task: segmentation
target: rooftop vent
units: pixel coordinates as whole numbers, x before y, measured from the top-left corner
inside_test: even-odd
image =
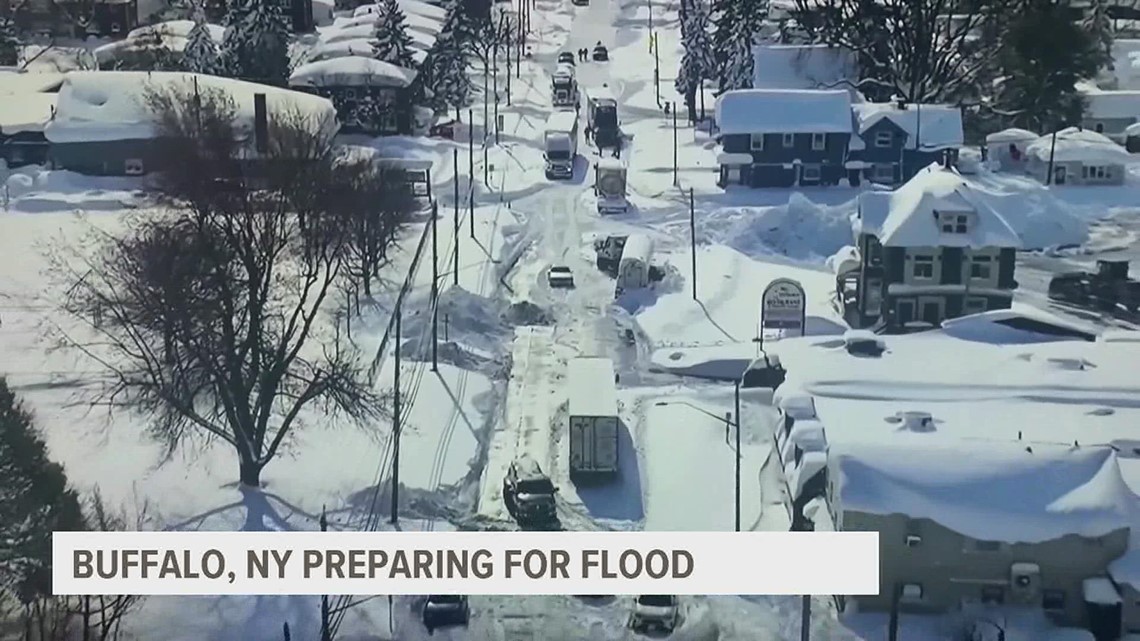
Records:
[[[900,424],[900,430],[904,430],[916,432],[931,432],[935,430],[935,420],[929,412],[913,411],[900,411],[895,415],[886,419],[890,423]]]

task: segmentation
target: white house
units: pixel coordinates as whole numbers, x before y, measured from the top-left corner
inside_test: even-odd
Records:
[[[1026,170],[1037,179],[1046,183],[1052,167],[1052,185],[1119,185],[1124,182],[1126,167],[1134,161],[1126,149],[1104,135],[1093,131],[1076,128],[1067,128],[1049,135],[1045,135],[1026,147],[1027,160]]]
[[[1140,90],[1102,90],[1089,83],[1078,83],[1077,87],[1085,101],[1085,110],[1081,123],[1081,127],[1104,135],[1117,142],[1124,142],[1124,129],[1140,120]]]
[[[1041,137],[1037,134],[1024,129],[1014,128],[1009,128],[1004,130],[986,135],[986,142],[988,160],[993,167],[1000,171],[1015,172],[1024,171],[1026,164],[1026,151],[1028,146]]]

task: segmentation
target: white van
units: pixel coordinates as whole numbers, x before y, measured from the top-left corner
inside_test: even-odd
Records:
[[[640,289],[648,286],[650,281],[650,262],[653,248],[651,239],[643,234],[631,234],[625,241],[618,269],[616,290],[617,296],[626,291]]]

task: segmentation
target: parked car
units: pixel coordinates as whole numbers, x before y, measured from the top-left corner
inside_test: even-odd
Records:
[[[599,42],[593,49],[592,53],[592,57],[594,61],[609,61],[608,53],[608,49],[603,45]]]
[[[559,65],[563,64],[576,65],[576,59],[574,53],[567,51],[563,51],[558,54],[557,63]]]
[[[571,0],[573,5],[580,6],[588,6],[589,4],[589,0]]]
[[[848,330],[844,335],[845,350],[849,353],[856,356],[860,356],[879,357],[886,349],[886,345],[882,338],[872,332],[865,330]]]
[[[505,505],[518,524],[524,527],[547,527],[557,524],[556,494],[557,490],[550,479],[532,459],[521,458],[511,464],[504,479],[502,492]]]
[[[679,620],[680,612],[678,598],[672,595],[638,595],[634,600],[628,626],[632,629],[639,632],[647,632],[651,630],[656,630],[668,633],[675,629]]]
[[[453,119],[437,123],[432,125],[429,131],[429,136],[433,138],[441,138],[450,140],[454,140],[455,135],[455,131],[458,126],[458,122]]]
[[[468,597],[464,595],[429,595],[423,607],[422,616],[423,623],[430,633],[439,628],[450,626],[467,626],[469,619],[469,613]]]
[[[559,265],[549,267],[547,279],[550,287],[555,288],[574,288],[574,283],[573,274],[568,266]]]
[[[787,374],[777,354],[763,354],[750,364],[743,374],[741,381],[741,388],[747,389],[756,388],[768,388],[775,391],[785,382]]]

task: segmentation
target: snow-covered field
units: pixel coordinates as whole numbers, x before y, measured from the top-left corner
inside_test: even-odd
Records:
[[[483,104],[472,105],[476,143],[469,157],[466,131],[455,140],[346,138],[388,157],[432,159],[441,275],[439,368],[431,371],[430,255],[420,263],[403,309],[400,379],[407,413],[400,443],[402,529],[511,526],[499,491],[507,466],[520,454],[535,458],[559,486],[559,515],[566,529],[730,530],[735,526],[735,434],[725,417],[734,411],[732,386],[700,378],[730,376],[755,355],[760,292],[773,278],[795,277],[807,291],[807,337],[762,336],[764,350],[779,354],[790,373],[789,383],[815,395],[830,438],[866,441],[893,438],[897,411],[927,410],[937,421],[930,438],[1117,445],[1126,482],[1140,492],[1140,459],[1134,455],[1140,387],[1132,384],[1140,343],[1049,341],[976,318],[923,334],[887,338],[887,352],[879,359],[854,358],[841,347],[845,324],[833,307],[834,277],[824,260],[850,242],[856,189],[753,190],[716,187],[716,146],[705,130],[678,120],[675,180],[673,119],[664,115],[680,53],[676,6],[627,0],[594,0],[584,8],[562,0],[536,0],[530,57],[512,79],[510,104],[499,103],[504,127],[483,153]],[[357,528],[372,513],[386,526],[393,444],[388,424],[359,430],[312,421],[286,454],[266,467],[264,492],[239,489],[234,454],[222,446],[204,445],[163,462],[161,447],[147,440],[143,418],[84,404],[84,377],[94,368],[72,353],[46,349],[58,299],[45,254],[58,243],[74,243],[87,225],[121,226],[124,210],[146,211],[138,181],[29,169],[4,177],[0,245],[6,268],[0,284],[0,370],[33,408],[52,452],[75,485],[133,510],[148,506],[149,527],[177,529],[313,529],[323,508],[335,528]],[[1132,256],[1140,233],[1140,175],[1120,187],[1043,187],[1030,179],[984,172],[970,178],[1031,248],[1081,247],[1026,255],[1018,273],[1017,311],[1045,307],[1043,274],[1111,251]],[[610,48],[611,63],[580,63],[579,80],[587,89],[607,83],[619,98],[634,209],[628,214],[601,219],[595,212],[591,164],[598,154],[583,146],[573,180],[554,184],[543,177],[542,128],[549,111],[549,75],[557,53],[600,43]],[[298,640],[316,637],[319,605],[309,597],[150,598],[128,625],[139,639],[266,641],[279,639],[284,621]],[[576,487],[567,474],[565,367],[570,357],[609,356],[619,372],[621,478],[607,487]],[[626,639],[627,599],[473,597],[470,628],[437,632],[444,639]],[[671,638],[683,640],[790,639],[799,636],[800,599],[762,597],[683,598],[685,623]],[[773,461],[771,408],[764,399],[748,405],[741,438],[741,529],[788,529],[783,478]],[[591,238],[632,231],[648,233],[666,278],[653,289],[613,299],[614,282],[594,268]],[[418,219],[384,275],[385,283],[354,328],[353,338],[367,354],[379,354],[378,389],[393,387],[396,366],[391,342],[380,349],[395,298],[427,221]],[[417,599],[379,597],[349,609],[338,635],[355,640],[428,638],[418,620]],[[813,599],[813,639],[884,639],[885,617],[837,614],[829,599]],[[952,626],[939,619],[903,617],[901,639],[947,639]],[[571,267],[577,287],[553,291],[545,276],[554,263]],[[659,39],[660,103],[649,42],[649,11]],[[464,203],[473,184],[476,206],[472,219],[453,205],[455,179]],[[1006,639],[1046,637],[1028,623]],[[696,238],[690,236],[690,196]]]

